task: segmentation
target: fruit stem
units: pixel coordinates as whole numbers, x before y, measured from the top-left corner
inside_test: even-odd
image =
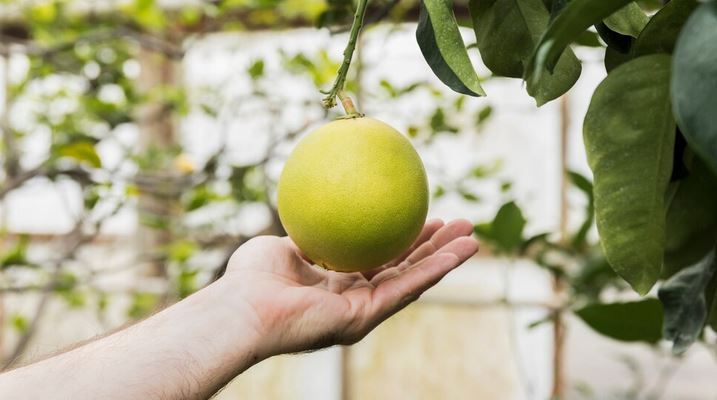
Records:
[[[336,97],[344,88],[346,78],[357,42],[358,36],[362,27],[365,13],[367,6],[368,0],[359,0],[355,12],[353,21],[350,32],[349,40],[343,54],[343,61],[337,73],[337,76],[331,89],[323,100],[322,103],[325,108],[330,109],[336,105]]]
[[[355,106],[353,101],[344,90],[338,92],[338,96],[347,115],[343,118],[359,118],[365,116],[359,112]]]

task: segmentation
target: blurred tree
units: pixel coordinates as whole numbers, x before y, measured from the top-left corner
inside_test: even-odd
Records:
[[[324,26],[335,32],[346,32],[354,10],[351,1],[208,1],[167,8],[152,0],[136,0],[120,3],[46,0],[0,3],[0,54],[4,66],[5,104],[0,122],[2,132],[0,190],[3,216],[13,212],[4,198],[34,182],[77,188],[83,198],[80,209],[67,208],[75,223],[69,231],[49,236],[9,232],[4,222],[0,238],[0,295],[32,295],[38,300],[33,311],[0,310],[0,320],[18,334],[10,352],[0,358],[9,367],[23,355],[51,301],[59,297],[71,308],[95,308],[100,322],[109,323],[104,313],[126,300],[126,318],[141,318],[163,304],[187,296],[223,271],[228,256],[247,237],[227,229],[227,222],[246,205],[260,204],[268,210],[269,220],[259,233],[284,234],[272,200],[275,181],[270,168],[285,156],[279,149],[320,121],[335,114],[324,111],[317,98],[318,91],[304,98],[272,91],[265,61],[258,58],[244,71],[236,71],[236,79],[246,79],[251,87],[242,99],[223,101],[216,87],[196,90],[185,87],[182,67],[185,56],[202,37],[215,32]],[[407,129],[417,146],[431,146],[435,136],[456,134],[455,120],[460,114],[474,112],[480,125],[490,116],[490,107],[477,110],[466,106],[461,98],[420,81],[400,87],[384,79],[374,88],[378,96],[394,99],[428,92],[437,107],[424,123],[418,121]],[[257,111],[275,123],[263,134],[269,138],[263,156],[250,162],[238,162],[227,146],[228,121],[258,116]],[[324,51],[282,53],[282,69],[316,89],[328,87],[340,63]],[[136,210],[140,224],[129,250],[135,256],[122,268],[103,268],[90,253],[99,246],[112,254],[127,253],[128,247],[103,233],[103,225],[124,210]],[[222,129],[223,141],[206,160],[193,159],[180,134],[182,121],[194,113],[215,120]],[[367,23],[416,19],[416,1],[375,1],[368,10]],[[470,203],[481,202],[469,180],[488,178],[490,168],[477,165],[467,180],[437,184],[436,198],[454,194]],[[101,284],[104,276],[129,269],[137,271],[137,284],[121,290]],[[299,126],[289,126],[291,111],[307,116]],[[348,90],[359,92],[358,76],[349,75]],[[197,261],[210,259],[217,264],[206,269]],[[126,133],[138,131],[137,140]]]

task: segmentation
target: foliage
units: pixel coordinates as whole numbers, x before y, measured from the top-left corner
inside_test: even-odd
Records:
[[[494,75],[525,79],[528,93],[541,105],[567,92],[575,82],[580,72],[570,45],[583,42],[593,26],[605,48],[605,65],[608,75],[595,91],[584,124],[586,151],[594,177],[594,207],[602,247],[609,265],[639,294],[646,295],[661,277],[674,276],[663,284],[660,294],[665,314],[665,338],[674,341],[676,351],[682,351],[698,337],[710,312],[706,297],[714,298],[714,287],[706,284],[712,273],[703,259],[713,252],[717,241],[716,203],[713,189],[717,183],[717,87],[711,83],[717,75],[717,54],[713,48],[717,38],[717,1],[674,0],[648,5],[627,0],[492,0],[470,2],[478,49],[486,65]],[[447,60],[457,57],[464,49],[449,50],[422,36],[420,25],[418,39],[429,64],[433,67],[437,53]],[[633,306],[615,305],[614,320],[639,313]],[[447,5],[443,0],[423,0],[424,10]],[[488,231],[479,226],[478,233],[490,238]],[[547,243],[542,236],[538,242]]]
[[[662,315],[660,302],[654,299],[645,299],[640,301],[605,304],[592,304],[575,311],[576,315],[594,329],[604,335],[622,341],[642,341],[650,343],[656,343],[661,339]]]

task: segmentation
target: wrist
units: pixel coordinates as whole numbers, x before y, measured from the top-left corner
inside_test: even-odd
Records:
[[[230,337],[234,347],[242,347],[251,351],[251,357],[247,361],[250,365],[245,366],[242,370],[249,368],[250,366],[274,355],[271,348],[270,334],[257,311],[246,298],[241,286],[234,283],[223,277],[203,289],[206,293],[203,300],[206,304],[206,309],[215,314],[218,329]]]

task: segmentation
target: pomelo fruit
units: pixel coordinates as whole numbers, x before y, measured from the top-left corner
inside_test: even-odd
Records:
[[[389,125],[372,118],[360,117],[333,121],[315,130],[303,139],[288,158],[278,183],[278,210],[281,222],[290,237],[307,256],[317,264],[331,270],[347,272],[368,270],[384,264],[407,250],[421,231],[427,214],[429,194],[426,173],[421,159],[409,141]]]

